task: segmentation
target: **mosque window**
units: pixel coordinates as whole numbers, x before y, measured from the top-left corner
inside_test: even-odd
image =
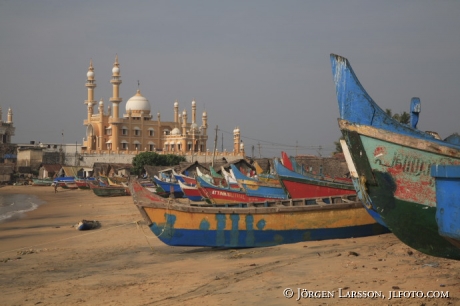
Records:
[[[140,136],[141,134],[141,132],[139,128],[137,127],[135,127],[134,130],[134,135],[136,136]]]
[[[127,136],[128,134],[128,129],[125,127],[123,127],[122,130],[122,135]]]
[[[108,136],[112,135],[112,127],[110,126],[106,128],[105,131],[105,135],[110,135]]]
[[[149,151],[154,151],[154,145],[153,144],[149,144]]]
[[[153,128],[149,128],[149,136],[154,136],[154,129]]]
[[[128,142],[126,141],[122,141],[121,145],[122,143],[122,149],[124,150],[128,150],[129,146]]]

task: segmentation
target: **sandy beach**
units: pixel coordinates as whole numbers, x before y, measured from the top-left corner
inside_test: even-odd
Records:
[[[1,305],[253,305],[261,303],[270,305],[460,305],[460,261],[431,257],[420,253],[406,246],[391,234],[360,238],[308,242],[264,248],[246,249],[221,249],[189,247],[171,247],[164,244],[149,230],[130,197],[101,198],[96,196],[89,190],[59,190],[55,195],[53,187],[8,186],[0,188],[0,194],[34,194],[46,203],[27,213],[21,218],[0,224],[0,271]],[[73,226],[83,219],[100,221],[102,228],[86,231],[77,231]]]

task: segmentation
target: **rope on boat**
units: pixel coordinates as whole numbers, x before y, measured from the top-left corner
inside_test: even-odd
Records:
[[[108,228],[103,229],[99,229],[96,231],[89,231],[86,233],[61,239],[54,240],[42,243],[16,249],[0,252],[0,254],[6,253],[9,252],[13,252],[29,248],[30,249],[34,247],[56,242],[63,241],[75,238],[79,238],[83,236],[99,233],[102,231],[104,231],[124,226],[134,223],[138,223],[140,221],[134,221],[136,222],[131,222],[115,226]]]
[[[150,243],[148,239],[154,237],[150,237],[145,234],[144,229],[140,224],[141,221],[139,220],[140,221],[136,221],[136,224],[139,231],[139,227],[141,229],[146,240],[151,250],[154,251],[153,247]]]

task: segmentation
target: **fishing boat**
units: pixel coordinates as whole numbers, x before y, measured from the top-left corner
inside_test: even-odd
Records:
[[[431,176],[435,177],[436,195],[437,204],[436,209],[436,219],[439,234],[451,243],[458,248],[460,248],[460,165],[433,165],[431,168]]]
[[[179,198],[183,197],[183,193],[179,185],[178,181],[169,178],[167,179],[163,177],[161,178],[155,175],[153,178],[154,183],[160,187],[165,191],[167,195],[173,194],[174,197]]]
[[[238,203],[253,202],[259,202],[264,201],[270,199],[270,198],[259,196],[249,196],[243,189],[239,188],[238,189],[220,185],[220,186],[215,185],[210,183],[204,179],[200,175],[197,178],[197,185],[196,185],[204,197],[208,199],[211,203],[216,204]]]
[[[89,179],[75,178],[75,183],[79,189],[89,189],[90,187],[88,180]]]
[[[331,196],[343,194],[356,194],[356,192],[352,182],[344,182],[341,180],[336,180],[313,175],[306,173],[302,174],[286,168],[278,159],[274,159],[274,164],[275,170],[284,189],[291,198],[299,198],[314,197]],[[292,168],[292,163],[290,165]]]
[[[32,179],[33,183],[33,186],[51,186],[53,183],[53,179],[49,178],[43,178],[41,179],[35,178]]]
[[[430,133],[421,131],[416,128],[420,106],[418,97],[412,100],[411,109],[412,117],[409,125],[402,124],[390,116],[374,102],[362,86],[347,59],[337,55],[331,54],[332,71],[335,84],[340,116],[339,126],[350,154],[350,158],[356,172],[354,175],[360,186],[358,196],[365,205],[379,214],[390,230],[405,244],[428,255],[460,260],[460,250],[441,236],[438,232],[438,226],[436,222],[436,191],[434,179],[430,174],[430,165],[460,165],[460,148],[457,137],[449,137],[444,141]]]
[[[196,182],[195,178],[179,173],[178,173],[174,171],[176,170],[172,169],[172,173],[177,181],[180,181],[188,185],[195,185],[196,183]]]
[[[121,186],[99,186],[95,184],[90,184],[90,188],[93,192],[96,195],[102,197],[106,197],[125,196],[129,196],[130,192],[129,187]]]
[[[358,237],[387,233],[387,229],[381,226],[370,217],[360,202],[356,202],[356,196],[347,195],[335,197],[292,200],[276,200],[261,202],[234,204],[229,203],[223,206],[217,206],[210,204],[200,204],[182,203],[175,199],[167,199],[159,197],[145,190],[136,180],[131,180],[130,185],[133,201],[151,230],[163,243],[172,246],[224,247],[235,248],[262,247],[316,240]]]
[[[192,201],[203,201],[203,196],[196,185],[188,185],[180,181],[179,180],[179,185],[184,195],[184,197],[189,199]]]
[[[232,164],[231,167],[232,172],[236,179],[238,183],[245,191],[248,196],[263,197],[269,198],[286,199],[288,198],[287,194],[283,188],[278,180],[270,182],[265,182],[261,181],[256,178],[247,176],[240,172],[236,166]]]

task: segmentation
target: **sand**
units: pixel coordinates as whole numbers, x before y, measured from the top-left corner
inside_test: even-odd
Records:
[[[308,242],[256,249],[220,249],[193,247],[171,247],[164,244],[149,230],[130,197],[101,198],[96,196],[89,190],[59,190],[55,195],[53,187],[21,186],[7,186],[0,189],[0,193],[32,193],[47,203],[26,214],[23,218],[0,224],[0,305],[265,305],[460,305],[460,261],[432,257],[420,253],[404,245],[392,234],[368,237]],[[77,231],[73,226],[82,219],[97,220],[102,224],[101,228],[88,231]],[[423,294],[449,295],[441,298],[419,297]],[[293,295],[290,299],[283,296],[291,290]],[[400,296],[389,299],[391,291]],[[363,295],[379,297],[370,298]]]

